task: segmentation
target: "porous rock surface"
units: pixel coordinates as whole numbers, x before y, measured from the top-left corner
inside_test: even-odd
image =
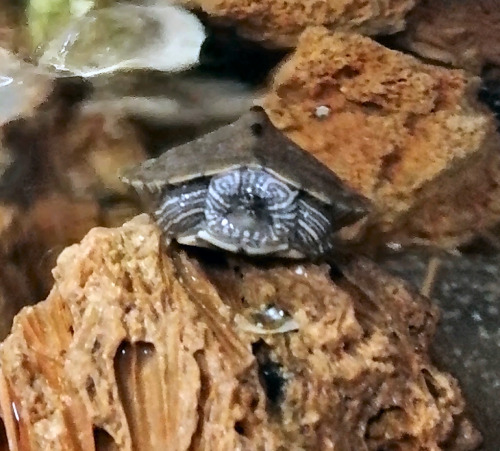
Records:
[[[200,8],[214,18],[219,18],[236,25],[240,33],[247,37],[279,47],[293,47],[296,43],[299,35],[307,26],[324,25],[336,30],[351,30],[370,35],[394,33],[403,29],[405,24],[405,16],[415,4],[417,0],[305,0],[263,0],[259,1],[237,0],[181,0],[188,7]]]
[[[460,255],[440,255],[438,268],[434,278],[432,297],[443,312],[431,348],[431,354],[442,367],[451,372],[459,381],[467,402],[467,409],[473,417],[475,425],[479,428],[483,435],[482,451],[496,451],[500,442],[500,431],[497,427],[500,409],[500,329],[498,325],[500,321],[500,257],[496,251],[486,253],[464,253]],[[430,259],[436,256],[434,251],[426,249],[418,249],[408,252],[392,252],[385,255],[379,261],[382,266],[401,277],[418,285],[425,279]]]
[[[407,18],[407,26],[403,33],[398,37],[398,41],[403,47],[424,57],[479,73],[483,67],[490,65],[500,67],[500,3],[496,0],[421,0]]]
[[[237,259],[216,258],[216,254],[189,255],[175,248],[163,249],[159,231],[145,214],[116,229],[93,229],[80,244],[69,247],[60,256],[54,272],[55,284],[48,298],[34,307],[27,307],[17,316],[11,333],[0,347],[0,409],[12,450],[157,450],[161,449],[194,450],[381,450],[468,450],[477,447],[479,436],[464,415],[464,401],[454,379],[431,364],[427,353],[438,315],[428,300],[415,294],[405,283],[385,273],[363,258],[344,263],[341,271],[330,271],[326,265],[269,263],[259,266]],[[299,328],[285,333],[259,334],[236,323],[235,316],[270,304],[289,313]]]
[[[479,79],[469,77],[462,71],[425,64],[410,56],[388,49],[366,37],[339,32],[333,33],[322,27],[314,27],[304,32],[294,53],[277,71],[270,91],[261,102],[274,125],[283,130],[292,140],[313,154],[341,177],[347,184],[361,192],[373,201],[375,211],[371,219],[371,232],[404,242],[430,242],[437,245],[454,246],[466,240],[478,230],[495,224],[500,218],[500,210],[497,204],[500,175],[498,150],[499,144],[495,120],[491,112],[476,100]]]

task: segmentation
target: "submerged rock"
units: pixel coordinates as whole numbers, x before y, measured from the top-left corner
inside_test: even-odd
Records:
[[[408,26],[398,38],[399,45],[423,57],[480,73],[485,66],[495,66],[500,67],[500,3],[496,0],[422,0],[408,16]]]

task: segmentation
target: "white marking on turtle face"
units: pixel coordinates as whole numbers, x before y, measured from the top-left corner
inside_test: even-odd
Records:
[[[313,200],[306,201],[301,198],[298,203],[298,211],[296,232],[299,240],[303,249],[315,249],[318,254],[323,252],[330,247],[329,234],[331,230],[332,226],[328,218],[322,212]]]
[[[318,237],[315,231],[311,228],[309,223],[300,219],[299,219],[298,223],[301,228],[305,230],[306,233],[310,236],[312,240],[317,240]]]
[[[181,223],[190,217],[197,215],[202,215],[204,212],[204,208],[192,208],[174,217],[163,217],[158,221],[165,229],[169,229],[173,226]]]

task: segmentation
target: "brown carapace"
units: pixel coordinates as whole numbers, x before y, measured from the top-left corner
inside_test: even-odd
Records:
[[[124,174],[121,179],[140,192],[153,195],[154,201],[153,215],[168,241],[174,239],[182,244],[223,249],[230,252],[252,255],[272,255],[291,258],[315,258],[331,251],[333,234],[340,229],[355,222],[367,214],[369,204],[367,200],[344,185],[332,171],[291,141],[273,126],[262,109],[255,107],[237,121],[191,142],[166,151],[159,158],[149,160]]]

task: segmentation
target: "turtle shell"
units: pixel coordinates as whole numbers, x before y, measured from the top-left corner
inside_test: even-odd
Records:
[[[348,187],[328,168],[307,152],[299,147],[273,126],[262,108],[256,107],[235,122],[186,144],[168,150],[158,158],[146,161],[141,165],[128,171],[122,176],[122,180],[136,188],[139,192],[162,193],[174,187],[188,186],[200,179],[206,180],[225,173],[243,168],[257,171],[262,170],[309,198],[312,203],[320,205],[324,215],[331,224],[332,232],[356,221],[367,214],[369,203],[365,198]]]
[[[363,217],[369,209],[368,200],[348,187],[327,167],[306,151],[299,147],[273,126],[267,116],[261,108],[256,107],[233,123],[216,130],[186,144],[170,149],[157,158],[148,160],[136,167],[126,171],[120,179],[138,189],[145,188],[160,190],[168,185],[176,185],[202,177],[212,176],[228,170],[244,167],[262,167],[278,178],[294,187],[305,191],[323,203],[334,206],[339,209],[352,211],[355,216]]]

